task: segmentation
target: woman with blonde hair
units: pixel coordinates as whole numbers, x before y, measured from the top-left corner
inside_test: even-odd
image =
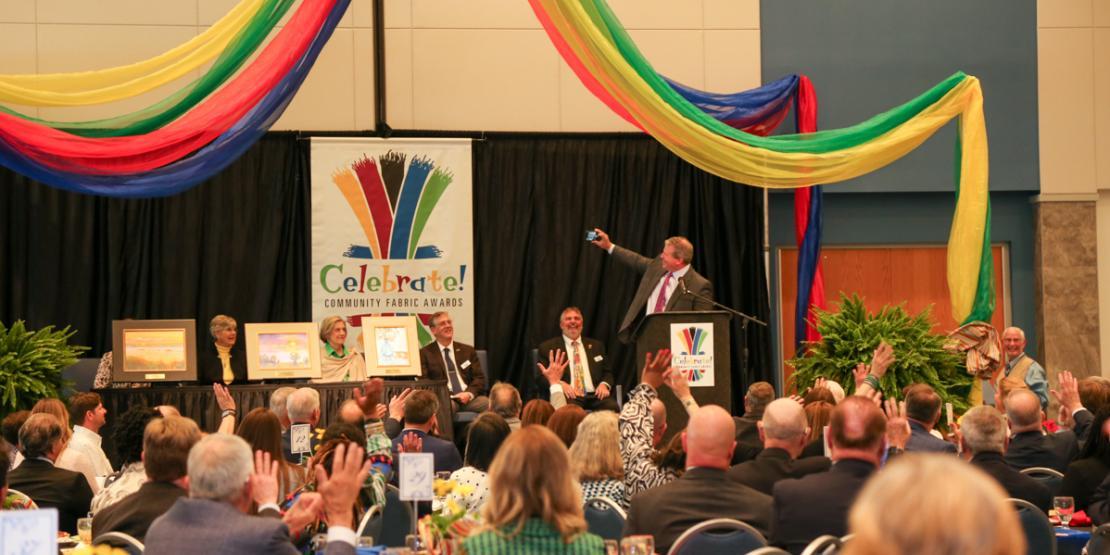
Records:
[[[227,385],[233,382],[244,383],[248,378],[245,349],[238,340],[236,319],[220,313],[211,319],[209,327],[211,341],[200,340],[197,352],[198,362],[198,380],[204,384],[217,383]]]
[[[56,417],[61,425],[62,429],[62,440],[63,444],[67,444],[72,436],[73,430],[68,410],[64,402],[56,398],[43,398],[38,401],[31,410],[31,414],[41,413],[50,414]]]
[[[630,508],[624,485],[624,470],[620,450],[620,434],[618,424],[618,415],[611,411],[596,411],[587,415],[578,426],[576,439],[569,450],[569,454],[575,474],[581,484],[584,498],[606,497],[626,511]]]
[[[507,553],[580,554],[601,554],[605,548],[601,538],[588,532],[583,514],[582,499],[571,472],[570,459],[562,442],[551,430],[541,426],[526,426],[511,434],[502,445],[491,466],[489,474],[490,494],[482,512],[486,528],[462,542],[469,555],[487,555]]]
[[[340,382],[352,381],[361,382],[366,379],[365,361],[362,353],[354,349],[350,349],[346,347],[348,332],[347,324],[341,316],[333,315],[323,319],[320,326],[320,338],[324,345],[321,355],[321,378],[312,382],[317,383]]]
[[[1024,535],[1016,513],[1000,485],[986,473],[951,455],[914,453],[900,457],[869,480],[855,501],[849,516],[849,531],[853,536],[842,551],[846,555],[937,555],[961,553],[984,555],[1021,555],[1026,553]]]

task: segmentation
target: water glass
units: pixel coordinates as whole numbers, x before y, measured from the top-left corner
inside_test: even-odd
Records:
[[[622,555],[654,555],[654,539],[652,535],[634,535],[626,537],[621,540],[621,551]]]
[[[1058,496],[1053,498],[1053,506],[1061,522],[1064,526],[1068,526],[1075,509],[1074,501],[1073,497],[1067,496]]]
[[[91,545],[93,540],[92,535],[92,518],[79,518],[77,521],[77,529],[79,540],[86,545]]]

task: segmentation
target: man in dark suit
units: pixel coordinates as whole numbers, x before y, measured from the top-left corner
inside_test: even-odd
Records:
[[[169,510],[179,498],[188,496],[187,463],[189,451],[201,438],[201,432],[193,420],[178,416],[153,419],[144,430],[142,458],[148,481],[142,484],[137,492],[123,498],[97,512],[92,523],[93,537],[109,532],[122,532],[143,541],[150,526],[154,520]]]
[[[828,432],[833,465],[827,472],[815,473],[802,478],[781,480],[773,486],[774,512],[771,528],[772,542],[793,553],[800,553],[816,537],[828,534],[840,537],[846,535],[849,509],[868,478],[877,470],[885,450],[886,418],[881,410],[869,399],[859,396],[852,396],[844,399],[832,412]]]
[[[60,530],[76,534],[76,520],[87,515],[94,494],[83,474],[55,467],[55,462],[65,447],[62,438],[62,425],[54,415],[39,413],[31,415],[20,429],[19,439],[24,462],[8,475],[8,485],[30,497],[39,508],[56,508],[58,512],[58,525]]]
[[[750,385],[744,398],[744,415],[740,417],[733,417],[737,432],[736,439],[738,446],[732,462],[738,464],[755,457],[764,446],[758,428],[758,423],[762,420],[765,408],[775,399],[775,392],[773,387],[770,383],[760,381]],[[740,454],[744,454],[742,460],[736,460],[741,458]]]
[[[420,350],[421,365],[424,376],[429,379],[446,379],[455,412],[461,411],[484,412],[490,404],[486,394],[486,379],[474,347],[453,341],[453,323],[448,312],[441,311],[433,314],[429,321],[430,328],[436,340]]]
[[[293,555],[299,552],[290,541],[289,529],[301,529],[324,513],[328,527],[326,554],[332,555],[354,555],[355,541],[353,506],[362,485],[368,476],[370,465],[362,448],[353,444],[343,444],[336,449],[330,474],[317,467],[317,492],[304,492],[284,516],[277,518],[276,505],[278,494],[277,472],[265,453],[252,456],[250,446],[242,438],[228,434],[213,434],[204,438],[191,449],[188,457],[189,497],[179,497],[168,511],[153,522],[146,535],[145,550],[150,553],[203,554],[278,554]],[[259,506],[259,512],[276,517],[247,515],[253,502]]]
[[[1008,441],[1006,424],[1001,414],[995,408],[988,406],[977,406],[968,411],[961,419],[961,442],[965,451],[972,454],[971,463],[996,479],[1011,498],[1016,498],[1028,501],[1046,512],[1052,508],[1052,494],[1048,488],[1034,479],[1019,472],[1008,465],[1003,458]]]
[[[654,536],[656,552],[666,553],[676,539],[688,528],[703,521],[715,518],[731,518],[750,524],[766,536],[772,509],[770,497],[749,487],[728,479],[726,474],[735,444],[735,429],[731,416],[719,406],[709,405],[698,408],[692,415],[681,437],[686,453],[686,471],[679,479],[642,492],[632,498],[624,531],[625,535],[650,534]]]
[[[318,391],[310,387],[301,387],[289,394],[286,400],[286,410],[290,426],[282,431],[283,454],[286,460],[294,464],[303,464],[314,455],[318,443],[316,427],[320,420],[320,399]],[[292,450],[292,438],[294,434],[304,434],[308,435],[308,452],[299,451],[295,454]]]
[[[911,452],[937,452],[954,454],[958,451],[955,445],[932,435],[931,432],[939,420],[941,413],[942,399],[928,384],[914,384],[907,390],[905,399],[906,413],[911,430],[911,434],[904,451]]]
[[[605,410],[618,411],[616,400],[610,395],[613,378],[605,354],[604,344],[599,341],[582,336],[583,316],[580,309],[572,306],[564,309],[560,316],[560,326],[563,335],[545,341],[538,346],[538,354],[547,367],[551,362],[550,357],[560,351],[566,353],[567,367],[559,385],[567,402],[577,404],[588,410]],[[538,375],[537,382],[540,392],[548,388],[548,381],[544,376]]]
[[[422,452],[434,454],[434,468],[436,472],[452,472],[462,467],[462,459],[454,443],[429,435],[439,425],[437,415],[439,408],[439,402],[435,394],[429,390],[414,390],[404,402],[404,428],[398,436],[393,439],[393,457],[398,455],[398,447],[402,445],[406,436],[413,434],[422,441]]]
[[[757,431],[763,442],[763,449],[756,458],[734,466],[728,472],[729,478],[768,495],[772,493],[774,484],[785,478],[799,478],[806,475],[828,470],[831,463],[827,457],[816,457],[798,458],[806,444],[809,430],[804,409],[795,400],[783,398],[771,402],[765,409]]]
[[[1011,392],[1006,399],[1005,403],[1012,436],[1004,459],[1012,467],[1018,470],[1033,467],[1049,467],[1065,473],[1068,465],[1078,456],[1078,443],[1074,432],[1069,429],[1047,434],[1043,432],[1044,413],[1037,395],[1028,389],[1018,389]]]
[[[712,283],[692,269],[693,247],[687,238],[679,236],[666,239],[661,254],[653,260],[630,250],[613,244],[606,233],[599,229],[594,229],[598,237],[592,241],[594,245],[610,253],[615,260],[634,269],[643,275],[636,293],[619,329],[618,337],[626,343],[631,341],[631,335],[639,319],[649,314],[660,312],[702,310],[712,310],[712,305],[704,299],[713,299]]]

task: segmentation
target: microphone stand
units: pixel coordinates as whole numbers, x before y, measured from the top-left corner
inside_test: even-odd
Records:
[[[700,300],[740,318],[741,332],[741,351],[742,355],[741,366],[741,376],[746,378],[749,354],[748,348],[747,327],[750,322],[767,327],[767,323],[759,319],[725,305],[717,302],[710,298],[700,295],[689,290],[685,283],[685,278],[680,278],[677,283],[680,285],[682,294]]]

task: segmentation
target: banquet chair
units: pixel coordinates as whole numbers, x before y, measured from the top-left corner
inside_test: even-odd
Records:
[[[842,546],[842,542],[841,538],[831,535],[823,535],[816,538],[802,551],[802,555],[834,555],[839,552]]]
[[[144,551],[144,544],[132,536],[122,532],[108,532],[96,537],[93,541],[93,546],[100,546],[102,545],[123,550],[129,555],[141,555]]]
[[[381,537],[383,526],[383,517],[381,505],[373,505],[363,516],[360,522],[357,532],[357,537],[369,537],[376,541]]]
[[[761,533],[750,525],[741,521],[727,518],[718,518],[706,521],[693,526],[682,533],[671,546],[668,555],[689,555],[711,553],[747,553],[757,548],[767,546],[767,541]]]
[[[764,546],[748,552],[747,555],[789,555],[789,552],[781,548],[773,546]]]
[[[1007,500],[1015,507],[1026,539],[1027,548],[1026,552],[1031,555],[1057,555],[1057,546],[1055,532],[1045,513],[1030,502],[1019,499],[1011,498]]]
[[[627,517],[625,511],[609,498],[605,497],[593,497],[585,501],[584,508],[584,513],[589,532],[599,536],[604,539],[621,540],[625,523]]]
[[[382,516],[382,523],[381,538],[375,538],[376,543],[385,545],[389,547],[401,547],[405,545],[405,537],[413,533],[413,511],[410,503],[400,500],[400,491],[396,486],[389,484],[386,491],[386,501]]]
[[[1092,530],[1091,537],[1083,551],[1088,555],[1110,555],[1110,524],[1104,524]]]
[[[1061,488],[1064,475],[1057,470],[1045,467],[1030,467],[1020,471],[1021,473],[1034,479],[1048,488],[1053,497],[1057,496]]]

